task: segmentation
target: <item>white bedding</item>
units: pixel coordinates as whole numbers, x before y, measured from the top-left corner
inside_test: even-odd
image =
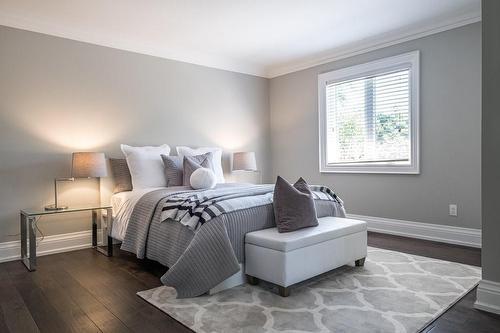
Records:
[[[110,200],[113,211],[113,222],[111,236],[115,239],[123,241],[127,228],[130,217],[135,206],[141,197],[145,194],[152,191],[160,189],[164,189],[164,187],[157,187],[153,188],[148,188],[122,192],[118,193],[112,195]],[[174,186],[168,188],[174,191],[177,190],[190,189],[190,187],[184,186]]]
[[[112,195],[111,200],[111,205],[113,209],[113,223],[111,232],[111,236],[115,239],[123,241],[130,216],[132,212],[135,205],[142,196],[142,195],[159,188],[149,188],[145,189],[140,189],[131,191],[127,191],[118,193]]]

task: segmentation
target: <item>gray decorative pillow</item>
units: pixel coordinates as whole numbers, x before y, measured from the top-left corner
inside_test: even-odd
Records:
[[[127,159],[122,159],[110,158],[109,160],[112,173],[114,178],[115,186],[113,192],[116,193],[127,191],[131,191],[133,189],[132,185],[131,176],[126,160]]]
[[[209,152],[201,155],[191,156],[184,156],[183,161],[183,185],[187,185],[190,186],[190,178],[192,173],[197,169],[201,167],[209,168],[209,169],[213,170],[213,166],[212,162],[213,158],[213,153]]]
[[[293,186],[278,175],[274,191],[273,202],[276,225],[280,233],[289,232],[308,227],[318,226],[318,221],[313,197],[308,185],[302,177]]]
[[[161,155],[164,164],[165,170],[165,175],[167,182],[167,187],[174,186],[183,186],[183,161],[182,157],[178,156],[173,156]]]

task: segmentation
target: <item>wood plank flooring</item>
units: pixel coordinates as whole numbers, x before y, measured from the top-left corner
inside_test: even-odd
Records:
[[[159,278],[166,270],[162,265],[146,260],[137,260],[133,255],[116,249],[114,257],[108,258],[90,249],[39,257],[37,271],[29,273],[19,261],[0,264],[0,332],[188,332],[192,331],[136,296],[137,291],[153,288],[161,285]],[[433,242],[373,233],[369,233],[369,245],[372,246],[474,265],[480,266],[480,250],[476,249]],[[474,310],[475,290],[473,290],[423,331],[428,333],[457,332],[500,332],[500,316]]]

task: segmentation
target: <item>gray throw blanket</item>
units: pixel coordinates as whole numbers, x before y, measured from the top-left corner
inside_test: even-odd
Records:
[[[173,190],[168,188],[147,193],[139,201],[133,210],[121,249],[135,253],[138,258],[148,258],[157,261],[170,268],[161,278],[162,283],[175,288],[179,298],[192,297],[201,295],[240,270],[239,262],[244,262],[244,235],[249,232],[275,226],[272,203],[268,202],[258,206],[243,208],[222,214],[201,225],[196,231],[172,220],[163,221],[161,217],[162,213],[162,208],[171,197],[182,194],[204,193],[202,191]],[[345,212],[340,200],[325,199],[325,191],[319,191],[324,199],[315,198],[318,217],[327,216],[336,216],[345,217]],[[248,193],[252,193],[252,185],[232,184],[219,184],[216,189],[229,192],[236,188],[242,189],[246,188]],[[242,197],[230,200],[253,202]]]
[[[236,187],[209,189],[205,191],[192,193],[186,192],[175,194],[168,197],[162,205],[161,221],[173,220],[179,222],[195,231],[205,223],[223,214],[239,210],[263,205],[271,203],[273,198],[274,185],[250,185],[246,187]],[[313,185],[308,186],[312,192],[313,198],[317,200],[332,200],[342,205],[341,199],[332,191],[328,187]]]

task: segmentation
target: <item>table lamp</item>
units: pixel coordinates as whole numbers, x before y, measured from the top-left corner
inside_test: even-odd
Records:
[[[255,154],[254,152],[235,152],[233,155],[233,165],[232,170],[235,171],[241,170],[246,171],[255,171],[257,170]]]
[[[58,206],[58,199],[57,184],[61,181],[73,181],[77,178],[98,178],[107,176],[107,171],[105,157],[104,153],[90,152],[74,152],[72,155],[72,169],[70,178],[58,178],[54,179],[54,189],[55,201],[54,205],[45,206],[45,210],[63,210],[69,208],[66,206]]]

